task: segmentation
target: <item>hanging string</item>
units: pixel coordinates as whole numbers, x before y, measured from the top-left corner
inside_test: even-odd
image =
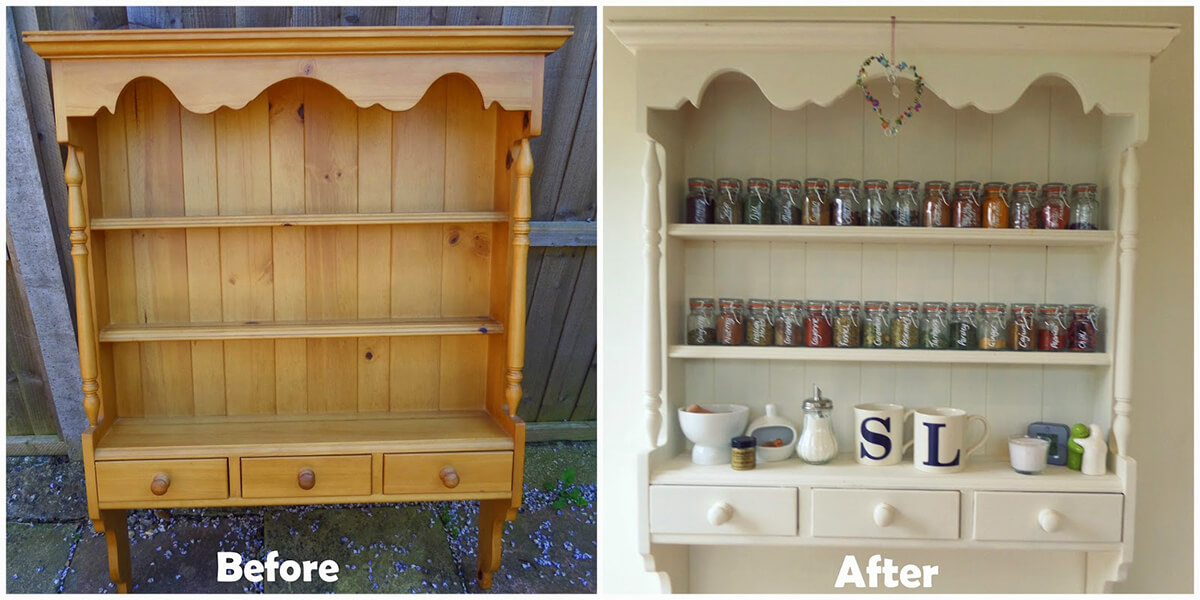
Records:
[[[890,58],[894,61],[896,56],[895,47],[896,18],[893,14],[891,17],[891,47]]]

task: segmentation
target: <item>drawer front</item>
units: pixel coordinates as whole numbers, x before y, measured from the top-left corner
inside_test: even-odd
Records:
[[[461,453],[437,453],[391,454],[384,456],[384,494],[426,494],[435,493],[458,494],[483,493],[504,493],[512,491],[513,452],[465,452]]]
[[[224,499],[228,497],[228,479],[227,458],[213,459],[141,460],[96,461],[97,498],[101,502],[149,502]]]
[[[980,492],[975,492],[974,538],[983,541],[1110,542],[1120,542],[1122,538],[1124,494],[1108,493]]]
[[[347,456],[241,458],[242,494],[244,498],[292,498],[341,496],[362,496],[371,495],[371,455],[353,455]]]
[[[650,529],[652,533],[675,534],[721,534],[795,536],[797,532],[797,490],[793,488],[721,487],[711,486],[678,486],[663,485],[650,487]]]
[[[812,489],[812,520],[814,537],[857,538],[940,539],[959,539],[960,492],[954,491],[867,489],[819,489]]]

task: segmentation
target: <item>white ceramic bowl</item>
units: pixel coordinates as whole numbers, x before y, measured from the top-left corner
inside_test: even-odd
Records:
[[[682,408],[678,409],[678,417],[681,428],[687,439],[693,443],[692,457],[693,463],[705,465],[728,464],[731,460],[731,438],[742,434],[746,427],[749,415],[748,406],[733,404],[710,404],[701,406],[712,413],[689,413]]]
[[[798,440],[798,434],[794,428],[787,425],[780,424],[778,425],[764,425],[748,432],[747,434],[756,438],[760,443],[757,447],[757,459],[762,462],[774,462],[787,459],[794,456],[796,444]],[[784,445],[779,447],[762,446],[761,442],[773,440],[777,438],[784,440]]]

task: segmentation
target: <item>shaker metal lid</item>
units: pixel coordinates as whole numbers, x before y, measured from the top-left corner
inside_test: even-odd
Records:
[[[833,404],[831,399],[826,397],[821,397],[821,391],[818,385],[814,383],[814,396],[803,401],[803,409],[807,411],[810,410],[827,410],[833,408]]]

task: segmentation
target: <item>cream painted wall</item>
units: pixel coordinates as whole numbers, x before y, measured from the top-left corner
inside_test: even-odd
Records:
[[[1150,140],[1138,154],[1142,172],[1138,274],[1136,286],[1133,440],[1130,454],[1138,460],[1139,480],[1135,557],[1127,581],[1115,587],[1118,592],[1191,592],[1193,588],[1193,341],[1191,336],[1193,309],[1193,13],[1192,8],[1098,7],[1008,7],[694,8],[646,8],[608,7],[604,19],[759,17],[873,17],[1132,22],[1169,22],[1181,24],[1184,30],[1152,66]],[[641,165],[647,144],[634,133],[633,57],[605,27],[603,34],[604,193],[600,208],[602,294],[601,380],[602,466],[600,492],[600,585],[603,592],[655,591],[658,582],[644,573],[634,530],[636,451],[644,447],[642,358],[643,238],[641,223]],[[717,571],[696,578],[705,579],[739,570],[707,550],[692,556],[693,567]],[[749,554],[746,559],[757,557],[787,571],[794,581],[804,581],[797,564],[775,554]],[[1002,554],[977,557],[992,565],[1009,559]],[[806,558],[802,551],[793,551],[796,562]],[[1044,582],[1047,592],[1062,582]]]

